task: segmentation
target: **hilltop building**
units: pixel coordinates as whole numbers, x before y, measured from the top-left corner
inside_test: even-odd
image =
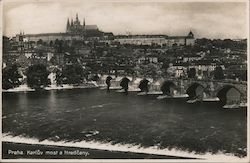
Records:
[[[75,20],[68,18],[66,24],[66,31],[63,33],[52,33],[30,34],[25,34],[22,32],[13,38],[18,42],[23,41],[32,42],[30,41],[36,42],[40,40],[44,42],[49,42],[57,40],[71,41],[74,40],[82,40],[87,41],[98,40],[98,41],[110,44],[110,43],[115,42],[121,44],[144,45],[152,45],[154,44],[162,46],[172,46],[177,45],[175,46],[188,45],[194,45],[195,41],[194,35],[191,30],[188,35],[184,36],[178,36],[156,35],[118,35],[114,36],[112,32],[104,32],[100,31],[97,25],[87,25],[85,19],[83,19],[82,24],[79,18],[77,13],[75,19]]]
[[[155,44],[163,46],[171,46],[175,45],[179,46],[184,45],[194,45],[195,41],[194,35],[191,30],[187,36],[176,36],[158,35],[120,35],[115,37],[115,41],[119,42],[121,44],[125,44],[142,45],[150,45]]]
[[[76,19],[74,22],[72,18],[70,23],[69,19],[68,17],[66,28],[66,33],[81,34],[85,34],[91,31],[91,32],[95,32],[98,33],[99,31],[98,27],[96,26],[98,25],[86,25],[85,20],[84,18],[82,25],[80,21],[79,22],[78,14],[76,14]]]
[[[66,28],[66,32],[62,33],[50,33],[30,34],[24,34],[22,31],[19,35],[18,33],[14,39],[18,42],[21,41],[32,41],[36,42],[40,40],[47,42],[58,40],[70,40],[68,41],[75,40],[79,40],[94,39],[98,39],[102,37],[106,36],[106,33],[99,30],[97,26],[98,25],[86,25],[85,19],[84,18],[82,25],[80,21],[79,22],[78,14],[76,14],[76,17],[74,21],[72,18],[70,23],[69,18],[67,20]]]

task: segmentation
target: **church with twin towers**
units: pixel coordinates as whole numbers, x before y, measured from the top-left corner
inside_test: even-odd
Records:
[[[66,29],[66,33],[79,34],[83,34],[87,32],[88,31],[99,31],[98,27],[96,26],[98,25],[86,25],[85,18],[83,19],[82,24],[78,17],[78,13],[77,13],[74,21],[71,17],[71,21],[68,17],[67,22]]]

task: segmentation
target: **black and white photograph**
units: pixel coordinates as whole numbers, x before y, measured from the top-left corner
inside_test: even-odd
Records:
[[[179,162],[249,162],[248,122],[249,118],[248,106],[249,30],[249,0],[148,0],[2,0],[0,2],[2,17],[1,28],[2,32],[1,41],[1,100],[1,161],[6,162],[45,161],[57,161],[100,162],[115,161]]]

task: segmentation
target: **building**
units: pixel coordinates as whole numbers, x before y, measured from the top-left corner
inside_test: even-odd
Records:
[[[103,42],[106,44],[111,44],[115,43],[122,44],[145,45],[154,45],[167,46],[171,47],[175,45],[179,46],[186,45],[194,45],[195,41],[194,35],[191,30],[187,36],[178,36],[156,35],[119,35],[115,36],[110,32],[104,32],[100,31],[97,25],[87,25],[85,19],[81,22],[78,17],[77,13],[75,20],[68,18],[66,24],[66,31],[61,33],[52,33],[30,34],[25,34],[22,32],[14,37],[15,42],[36,42],[40,40],[48,43],[52,41],[53,42],[56,40],[70,41],[75,40],[83,40],[87,42],[90,41],[98,41]]]
[[[166,40],[165,37],[167,36],[161,35],[128,35],[130,36],[124,35],[119,35],[117,36],[116,36],[114,40],[115,42],[119,42],[121,44],[125,44],[142,45],[148,45],[157,44],[161,45],[165,44]]]
[[[138,58],[138,62],[137,60],[138,64],[143,64],[156,63],[154,64],[158,63],[158,58],[155,56],[151,55],[147,55],[145,56],[140,56],[142,57]]]
[[[183,56],[182,58],[182,62],[189,62],[198,61],[204,58],[205,56],[205,54],[200,55],[198,54],[194,54],[192,55]]]
[[[115,37],[114,41],[119,42],[120,44],[124,44],[141,45],[154,45],[154,44],[162,46],[171,46],[178,45],[176,46],[187,45],[194,45],[195,41],[194,35],[191,30],[187,36],[175,36],[157,35],[119,35]]]
[[[43,40],[41,41],[49,43],[50,41],[54,42],[56,40],[64,40],[62,41],[70,40],[68,41],[77,40],[84,40],[84,37],[80,35],[73,34],[67,33],[44,33],[40,34],[27,34],[23,36],[28,40],[26,41],[31,41],[36,42],[40,40]]]
[[[87,40],[93,38],[98,38],[98,39],[104,36],[105,36],[105,39],[107,39],[107,37],[111,37],[113,35],[112,33],[108,33],[108,35],[98,29],[97,25],[86,25],[85,19],[84,18],[82,25],[80,21],[79,22],[78,14],[76,14],[76,17],[74,21],[72,18],[70,23],[68,18],[66,26],[66,32],[58,33],[50,33],[30,34],[24,34],[24,32],[20,32],[20,34],[17,34],[13,39],[17,42],[36,42],[40,40],[41,40],[48,43],[48,42],[58,40],[68,41],[77,40]]]
[[[86,25],[85,20],[84,18],[83,23],[82,25],[80,21],[79,22],[78,14],[76,14],[76,19],[74,22],[72,18],[70,23],[69,20],[69,19],[68,17],[66,28],[66,33],[80,34],[80,35],[90,31],[94,32],[98,32],[99,30],[97,26],[98,25]]]

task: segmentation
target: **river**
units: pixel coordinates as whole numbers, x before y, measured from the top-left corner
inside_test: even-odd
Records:
[[[119,144],[128,144],[138,146],[145,148],[154,146],[159,149],[175,149],[181,151],[194,152],[199,154],[203,154],[207,152],[214,153],[220,152],[233,154],[237,157],[245,157],[247,152],[246,148],[247,136],[247,117],[246,108],[228,110],[222,109],[219,103],[213,102],[214,103],[187,104],[185,99],[166,99],[158,100],[156,95],[142,96],[137,96],[135,92],[131,92],[127,95],[112,90],[109,94],[106,90],[101,90],[97,88],[90,88],[88,89],[55,90],[36,92],[3,93],[3,133],[15,136],[19,136],[30,139],[47,140],[55,142],[59,141],[74,142],[89,142],[93,141],[102,143]]]

